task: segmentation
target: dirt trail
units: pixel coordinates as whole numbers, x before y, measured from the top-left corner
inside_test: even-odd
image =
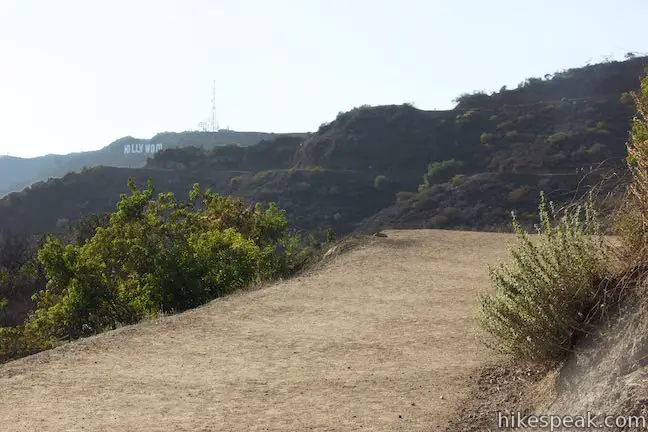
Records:
[[[488,286],[487,265],[505,257],[505,244],[512,237],[502,234],[418,230],[414,231],[386,231],[388,238],[377,238],[368,245],[334,258],[330,264],[312,274],[277,283],[257,291],[237,294],[186,313],[124,328],[0,366],[0,431],[18,431],[433,431],[442,430],[466,391],[465,381],[480,367],[494,359],[480,344],[473,329],[472,316],[475,292]]]

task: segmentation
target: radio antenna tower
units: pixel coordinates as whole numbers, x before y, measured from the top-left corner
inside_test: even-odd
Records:
[[[212,107],[211,120],[210,128],[212,132],[216,132],[220,130],[216,116],[216,90],[215,79],[213,82]]]

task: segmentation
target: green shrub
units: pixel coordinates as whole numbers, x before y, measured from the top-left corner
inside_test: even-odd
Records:
[[[588,154],[589,155],[596,156],[604,153],[606,149],[606,146],[602,144],[597,142],[598,143],[595,143],[591,146],[584,152]]]
[[[520,187],[515,189],[509,192],[507,198],[509,202],[519,202],[523,200],[528,194],[529,190],[530,190],[528,186],[522,186]]]
[[[463,124],[467,123],[475,117],[476,112],[473,110],[468,110],[465,112],[457,115],[455,119],[457,124]]]
[[[622,244],[628,265],[632,266],[646,262],[646,256],[648,256],[648,112],[648,74],[641,81],[641,91],[630,93],[635,102],[635,107],[637,114],[633,119],[629,142],[627,146],[628,151],[627,162],[632,178],[627,191],[627,195],[622,206],[617,223],[617,229],[621,235]]]
[[[23,329],[3,330],[5,342],[26,351],[48,348],[65,341],[137,321],[160,313],[173,313],[194,307],[260,280],[265,280],[287,273],[303,261],[304,241],[286,233],[288,224],[284,213],[273,204],[264,209],[259,205],[252,207],[240,200],[202,190],[195,184],[186,204],[178,204],[171,193],[160,194],[154,199],[152,181],[145,190],[138,190],[130,181],[131,196],[122,195],[116,211],[83,242],[65,244],[50,236],[37,255],[47,278],[47,287],[33,297],[37,307]],[[5,351],[0,350],[0,355],[13,355]]]
[[[419,192],[422,192],[428,189],[431,184],[438,182],[446,181],[456,174],[463,166],[463,162],[452,159],[448,160],[429,162],[428,169],[423,178],[423,183],[419,187]]]
[[[611,294],[603,283],[607,276],[605,247],[595,211],[590,201],[583,206],[565,212],[558,218],[551,202],[548,210],[542,193],[539,209],[540,224],[537,228],[539,236],[534,240],[513,217],[513,225],[517,239],[516,246],[510,251],[511,259],[509,263],[490,268],[490,277],[495,293],[480,296],[480,305],[476,319],[479,326],[492,337],[489,345],[499,351],[522,359],[541,360],[558,360],[566,355],[579,337],[592,331],[594,323],[613,305],[608,298]]]
[[[648,234],[646,231],[645,217],[639,204],[632,195],[626,194],[625,198],[614,212],[614,226],[616,234],[620,237],[622,243],[621,253],[630,266],[634,265],[636,260],[642,261],[648,241]]]
[[[553,134],[547,138],[547,142],[552,144],[564,141],[570,137],[572,133],[558,132]]]
[[[485,132],[480,135],[480,141],[482,145],[488,145],[492,143],[493,135],[492,133],[487,133]]]
[[[464,181],[465,179],[465,175],[461,174],[458,174],[453,177],[451,181],[452,185],[456,187],[457,186],[461,185]]]
[[[242,179],[242,177],[240,176],[233,176],[235,177],[231,177],[228,182],[230,188],[237,188],[240,186]]]
[[[0,361],[5,361],[17,357],[26,351],[23,341],[24,341],[22,330],[20,327],[0,327]]]
[[[514,124],[512,121],[508,120],[497,125],[497,129],[500,130],[504,130],[509,128],[513,126]]]
[[[388,183],[388,179],[386,176],[382,175],[377,175],[374,180],[374,188],[378,190],[382,190]]]
[[[335,242],[336,238],[337,238],[336,233],[330,228],[328,228],[325,230],[324,237],[326,243],[331,243]]]
[[[518,136],[518,132],[516,130],[506,131],[505,137],[509,139],[514,139]]]
[[[271,174],[269,171],[261,171],[259,172],[258,172],[254,175],[253,180],[256,182],[258,182],[266,180]]]
[[[596,127],[589,127],[585,129],[585,132],[589,134],[606,135],[610,135],[611,132],[603,127],[599,127],[601,122],[598,123],[600,124]]]
[[[46,343],[45,341],[27,333],[24,325],[9,327],[0,327],[0,362],[2,362],[16,358],[36,353],[40,351],[54,347],[55,345]]]
[[[488,103],[489,99],[489,95],[483,91],[475,91],[472,93],[464,93],[460,95],[453,100],[457,104],[457,108],[464,107],[478,107]]]

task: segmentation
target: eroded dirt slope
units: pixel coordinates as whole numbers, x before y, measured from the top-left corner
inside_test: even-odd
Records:
[[[487,265],[503,259],[508,235],[501,234],[420,230],[412,231],[386,231],[388,238],[375,238],[367,245],[337,257],[316,272],[251,292],[237,294],[186,313],[124,328],[0,366],[0,431],[356,431],[426,431],[443,429],[468,390],[466,382],[482,366],[495,360],[479,342],[471,321],[476,291],[488,286]]]

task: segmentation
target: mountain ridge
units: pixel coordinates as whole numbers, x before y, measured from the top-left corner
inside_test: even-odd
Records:
[[[227,130],[221,130],[216,132],[189,131],[181,132],[165,132],[159,133],[148,139],[126,136],[118,139],[98,150],[76,152],[65,154],[50,154],[27,158],[16,157],[7,155],[0,157],[0,196],[21,190],[36,182],[61,177],[70,172],[81,171],[84,167],[105,166],[138,168],[145,165],[147,159],[162,149],[189,147],[193,146],[209,148],[235,143],[241,146],[247,146],[255,144],[263,140],[274,138],[283,134],[259,132],[242,132]],[[304,135],[299,133],[284,135]]]
[[[362,230],[385,228],[450,228],[500,230],[510,226],[510,211],[516,211],[524,221],[532,222],[540,190],[559,204],[571,202],[583,185],[592,185],[604,179],[606,170],[617,170],[622,177],[629,125],[634,112],[628,92],[637,89],[648,58],[644,57],[572,69],[521,83],[517,89],[503,89],[489,95],[479,92],[458,96],[456,109],[439,111],[421,110],[409,104],[358,107],[340,114],[313,133],[271,136],[253,145],[193,145],[201,133],[159,134],[148,141],[181,138],[182,148],[164,148],[133,169],[98,167],[44,182],[0,199],[0,229],[10,227],[29,233],[55,230],[62,220],[73,221],[86,214],[113,209],[130,176],[143,185],[148,177],[154,178],[158,191],[171,191],[184,197],[194,181],[223,194],[235,195],[252,202],[276,202],[288,212],[289,220],[299,229],[318,232],[330,228],[341,234]],[[136,139],[126,136],[111,144],[116,150]],[[51,194],[57,205],[42,206]]]

